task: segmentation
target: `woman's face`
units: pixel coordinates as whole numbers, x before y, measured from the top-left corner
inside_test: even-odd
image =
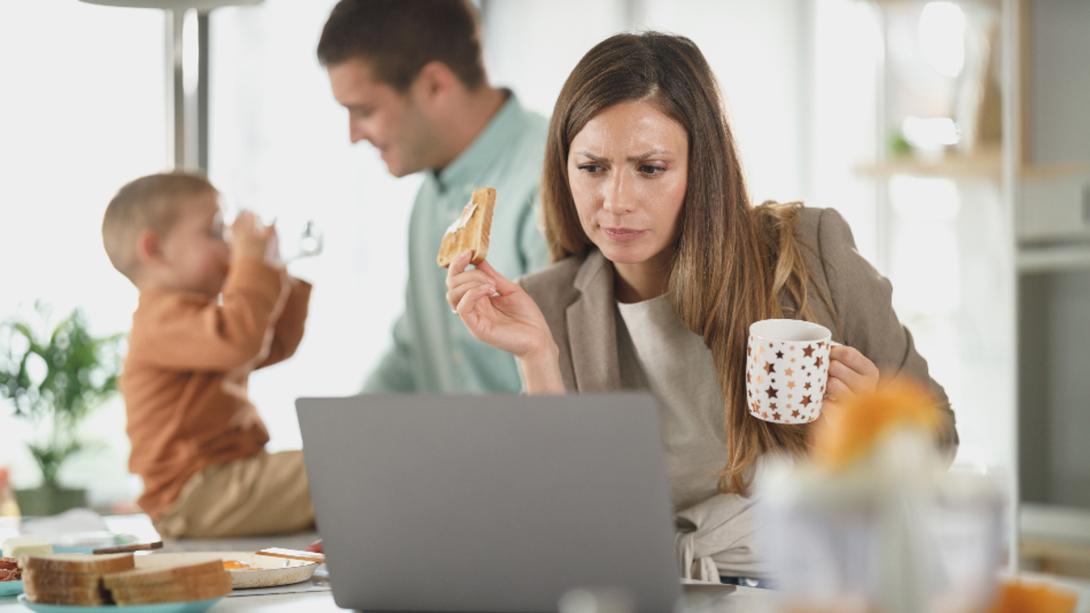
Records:
[[[592,118],[573,139],[567,163],[570,188],[583,230],[605,257],[616,264],[661,264],[669,259],[669,251],[678,232],[677,225],[687,186],[688,136],[684,127],[647,101],[628,101],[611,106]]]

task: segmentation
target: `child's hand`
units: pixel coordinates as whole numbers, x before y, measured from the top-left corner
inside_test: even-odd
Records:
[[[231,234],[231,243],[232,255],[233,259],[250,258],[264,260],[268,260],[269,247],[274,231],[273,227],[263,225],[254,213],[247,211],[240,212],[232,225]]]

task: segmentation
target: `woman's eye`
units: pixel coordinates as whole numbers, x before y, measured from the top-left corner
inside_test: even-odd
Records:
[[[654,176],[662,173],[666,171],[666,168],[661,166],[643,164],[638,167],[639,172],[646,175]]]
[[[578,169],[589,174],[596,174],[600,173],[603,169],[602,165],[591,163],[583,164],[578,166]]]

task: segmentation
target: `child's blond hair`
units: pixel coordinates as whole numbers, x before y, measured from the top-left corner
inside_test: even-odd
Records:
[[[105,250],[113,266],[134,283],[138,268],[136,253],[136,244],[141,232],[151,230],[162,236],[170,230],[178,219],[181,206],[185,198],[217,190],[203,175],[190,172],[176,171],[174,172],[153,174],[136,179],[123,186],[108,204],[102,224],[102,233]]]

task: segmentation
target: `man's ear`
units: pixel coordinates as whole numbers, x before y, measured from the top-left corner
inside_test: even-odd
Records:
[[[458,78],[446,64],[438,61],[431,61],[423,66],[411,86],[419,100],[434,102],[448,96],[460,83]]]
[[[160,260],[162,257],[161,247],[158,235],[153,231],[149,229],[144,229],[138,234],[136,242],[136,250],[135,254],[137,263],[142,266]]]

